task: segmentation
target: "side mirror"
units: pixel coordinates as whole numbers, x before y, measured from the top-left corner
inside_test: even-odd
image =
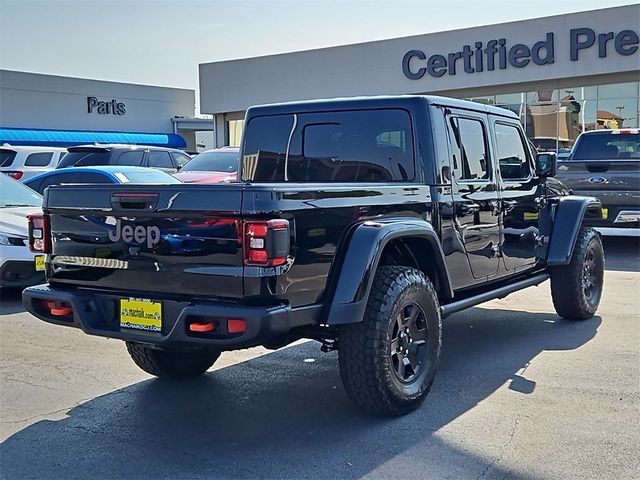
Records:
[[[542,178],[553,177],[556,175],[557,164],[557,160],[556,153],[552,152],[546,152],[542,153],[538,153],[536,157],[536,172],[537,176]]]

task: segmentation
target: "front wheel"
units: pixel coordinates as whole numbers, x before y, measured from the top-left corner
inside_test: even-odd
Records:
[[[602,293],[604,278],[604,251],[600,235],[593,228],[582,228],[578,235],[570,263],[567,265],[551,268],[551,290],[554,307],[558,315],[569,320],[585,320],[592,317],[598,308]]]
[[[220,351],[208,350],[174,349],[159,349],[142,343],[126,341],[126,345],[128,352],[136,365],[146,372],[152,375],[163,378],[180,379],[188,379],[196,377],[203,374],[213,365],[220,355]]]
[[[441,319],[437,295],[429,279],[418,269],[399,266],[383,266],[377,271],[362,322],[343,326],[339,332],[338,341],[340,374],[348,396],[363,409],[372,413],[392,416],[403,415],[415,410],[425,399],[433,383],[441,348]]]

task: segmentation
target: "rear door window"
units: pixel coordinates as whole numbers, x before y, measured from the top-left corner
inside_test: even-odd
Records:
[[[117,165],[135,166],[140,166],[142,163],[144,155],[144,151],[127,151],[120,154],[118,158]]]
[[[261,181],[327,182],[380,182],[413,180],[415,175],[412,126],[408,112],[398,109],[371,110],[311,113],[252,118],[246,128],[243,163],[243,179]],[[270,169],[262,166],[271,165]]]
[[[489,180],[491,176],[489,159],[487,145],[487,138],[485,128],[483,122],[477,119],[466,118],[462,117],[452,117],[450,120],[450,127],[452,131],[453,164],[456,179],[460,181],[466,181]]]
[[[183,167],[191,160],[191,157],[185,154],[178,153],[174,152],[170,152],[174,160],[178,166]]]
[[[149,154],[148,166],[153,168],[174,169],[175,167],[171,158],[168,152],[164,151],[150,151]]]
[[[71,151],[66,153],[59,162],[57,168],[61,168],[73,166],[89,166],[108,165],[110,157],[110,152],[106,151]]]
[[[51,161],[53,154],[52,152],[41,152],[39,153],[33,153],[28,155],[25,161],[24,165],[30,167],[34,167],[38,166],[41,167],[48,166]]]

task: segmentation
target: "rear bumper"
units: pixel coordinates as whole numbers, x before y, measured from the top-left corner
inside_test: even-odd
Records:
[[[589,190],[591,191],[578,190],[575,194],[585,195],[589,195],[597,198],[601,201],[603,212],[606,211],[606,217],[599,219],[595,219],[591,218],[586,220],[587,225],[595,227],[603,227],[619,229],[633,229],[640,228],[640,193],[631,191],[606,191]]]
[[[123,294],[106,293],[87,290],[72,290],[51,288],[48,284],[24,289],[22,297],[25,309],[38,318],[49,323],[78,328],[91,335],[158,345],[205,345],[216,346],[224,350],[230,350],[260,345],[287,335],[293,328],[315,324],[320,311],[320,306],[292,309],[286,305],[267,307],[246,306],[227,302],[183,301],[152,297],[149,299],[162,302],[162,332],[151,332],[120,327],[119,304],[120,299],[138,296],[130,291]],[[62,302],[71,307],[71,313],[63,316],[53,315],[45,306],[46,301]],[[214,321],[217,326],[213,332],[198,333],[189,331],[190,323]],[[228,319],[243,319],[247,328],[242,333],[229,333],[226,327]],[[149,298],[147,293],[139,296]]]

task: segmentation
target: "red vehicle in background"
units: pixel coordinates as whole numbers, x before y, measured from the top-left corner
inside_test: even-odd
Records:
[[[232,182],[237,180],[237,172],[239,164],[239,148],[235,147],[225,147],[205,151],[197,155],[192,159],[177,173],[173,175],[184,183],[209,183]]]

